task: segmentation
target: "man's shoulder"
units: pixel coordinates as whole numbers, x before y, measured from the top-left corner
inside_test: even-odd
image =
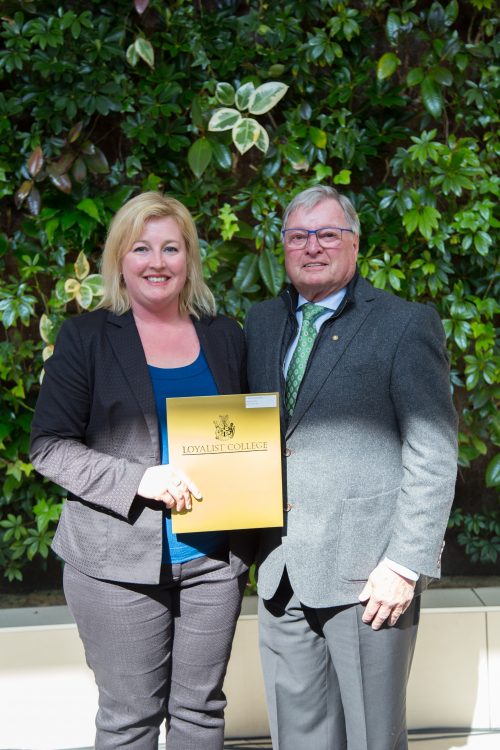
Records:
[[[418,302],[406,299],[392,292],[376,288],[368,281],[361,277],[358,280],[355,296],[360,294],[364,296],[369,296],[376,302],[377,306],[381,311],[394,316],[398,316],[401,322],[405,323],[414,318],[421,319],[435,318],[439,316],[436,308],[432,303]]]
[[[247,315],[246,324],[252,323],[258,321],[269,318],[269,316],[275,316],[279,314],[286,314],[287,310],[285,301],[282,295],[280,296],[262,301],[252,306]]]

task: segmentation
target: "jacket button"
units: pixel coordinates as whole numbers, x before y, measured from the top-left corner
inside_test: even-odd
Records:
[[[284,456],[287,457],[288,457],[292,454],[292,450],[289,448],[285,448],[284,452]]]
[[[291,511],[292,508],[293,510],[293,505],[289,503],[287,503],[285,507],[285,511],[287,512]]]

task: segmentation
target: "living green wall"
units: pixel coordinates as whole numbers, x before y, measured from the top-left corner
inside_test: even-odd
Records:
[[[497,175],[499,78],[497,20],[493,0],[436,2],[371,0],[198,1],[120,0],[109,2],[2,2],[0,39],[0,314],[3,327],[0,345],[1,410],[0,431],[0,562],[7,580],[20,580],[28,570],[43,570],[64,493],[35,475],[28,459],[29,428],[42,368],[63,318],[93,307],[99,300],[98,262],[109,218],[128,197],[144,189],[160,189],[186,202],[199,226],[206,276],[222,311],[242,320],[251,303],[279,292],[285,282],[280,234],[281,211],[294,192],[322,181],[345,191],[356,205],[362,224],[360,271],[376,285],[408,298],[434,303],[442,315],[451,353],[454,397],[460,416],[460,471],[450,533],[451,545],[462,550],[464,564],[483,562],[490,571],[500,551],[498,424],[495,406],[498,388],[494,319],[498,311],[498,257],[495,246],[499,184]]]

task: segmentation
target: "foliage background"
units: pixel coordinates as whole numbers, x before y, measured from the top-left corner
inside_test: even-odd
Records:
[[[360,271],[376,285],[408,298],[435,303],[442,315],[451,350],[454,397],[461,417],[459,481],[443,571],[494,571],[500,544],[498,428],[498,362],[494,351],[498,260],[495,248],[499,184],[496,172],[499,79],[497,19],[493,0],[452,0],[446,4],[407,0],[283,0],[279,3],[237,0],[185,1],[129,0],[74,2],[4,0],[1,7],[0,92],[0,312],[4,331],[0,344],[1,420],[0,563],[9,582],[43,571],[64,494],[34,474],[28,458],[29,429],[42,367],[63,318],[94,306],[99,299],[98,261],[109,217],[130,195],[149,188],[167,191],[186,203],[195,216],[201,237],[206,274],[221,310],[241,320],[251,303],[280,290],[285,282],[280,234],[280,214],[294,192],[321,181],[338,186],[355,201],[363,227]],[[256,118],[269,138],[269,148],[236,149],[230,131],[212,132],[208,125],[215,110],[231,100],[231,90],[250,82],[258,86],[271,80],[288,85],[287,93],[272,109]]]

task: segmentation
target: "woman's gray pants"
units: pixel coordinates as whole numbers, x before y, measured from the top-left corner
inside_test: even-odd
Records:
[[[99,706],[96,718],[96,750],[131,748],[135,750],[157,750],[160,726],[166,718],[168,727],[167,750],[223,750],[225,696],[222,689],[246,577],[232,578],[228,561],[203,557],[183,564],[166,565],[159,585],[124,584],[92,578],[66,564],[64,574],[64,592],[84,645],[87,663],[94,673],[99,692]]]

